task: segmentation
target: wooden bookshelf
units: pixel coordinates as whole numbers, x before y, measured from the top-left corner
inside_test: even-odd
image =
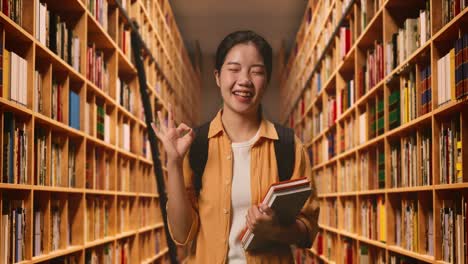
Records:
[[[452,241],[452,249],[447,244],[451,233],[457,236],[456,219],[450,232],[449,223],[450,214],[462,216],[468,192],[468,180],[465,167],[468,162],[468,93],[459,93],[451,85],[457,81],[449,56],[467,33],[465,25],[468,21],[468,8],[453,4],[454,13],[445,12],[449,6],[438,0],[418,1],[390,0],[310,0],[308,4],[290,56],[281,74],[281,96],[288,99],[282,101],[281,122],[292,127],[308,149],[317,186],[321,210],[319,221],[320,232],[312,248],[303,252],[298,263],[384,263],[449,263],[460,256],[457,250],[467,251],[466,246],[457,248],[458,240]],[[403,35],[407,42],[398,42]],[[460,220],[459,224],[466,227],[466,222]]]
[[[6,225],[14,219],[18,235],[8,249],[15,254],[5,262],[15,262],[16,254],[20,263],[114,263],[123,260],[142,263],[169,263],[169,258],[147,131],[140,95],[137,73],[130,45],[130,36],[124,15],[113,0],[67,0],[65,4],[55,0],[13,0],[20,8],[0,11],[0,49],[2,57],[2,86],[0,100],[0,143],[3,149],[0,153],[1,181],[0,186],[1,230],[1,249],[12,236],[6,239]],[[201,81],[189,59],[168,1],[122,0],[127,15],[138,23],[143,40],[153,53],[143,55],[149,95],[153,113],[161,110],[166,120],[169,103],[174,107],[176,121],[194,125],[198,123],[199,98]],[[159,143],[162,165],[166,164],[165,152]],[[2,251],[2,262],[7,254]]]

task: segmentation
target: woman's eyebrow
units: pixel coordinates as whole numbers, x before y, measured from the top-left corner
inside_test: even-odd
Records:
[[[228,65],[239,65],[240,67],[240,63],[236,62],[229,62],[225,64]]]

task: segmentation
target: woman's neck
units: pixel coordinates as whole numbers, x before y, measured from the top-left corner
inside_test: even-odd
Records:
[[[221,119],[225,130],[232,142],[243,142],[248,140],[255,136],[259,128],[261,120],[259,114],[252,114],[242,115],[233,111],[224,105]]]

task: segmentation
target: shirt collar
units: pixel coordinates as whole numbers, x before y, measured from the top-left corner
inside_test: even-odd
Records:
[[[278,135],[274,126],[271,122],[262,117],[262,118],[259,130],[259,138],[263,137],[269,139],[276,140],[278,139]],[[225,133],[221,117],[222,113],[222,109],[218,111],[218,112],[214,119],[211,121],[209,130],[208,134],[208,138],[211,138],[217,135],[222,132]]]

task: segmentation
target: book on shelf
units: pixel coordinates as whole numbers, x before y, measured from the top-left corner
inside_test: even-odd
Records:
[[[376,132],[378,136],[382,135],[385,131],[384,120],[384,102],[383,98],[378,97],[377,100],[377,109],[376,116],[377,114]]]
[[[390,144],[390,152],[391,156],[390,161],[390,166],[391,186],[394,188],[398,187],[402,187],[402,183],[401,166],[402,161],[400,147],[400,142],[396,142],[398,143],[394,143]]]
[[[442,260],[449,263],[465,263],[466,259],[466,255],[468,251],[467,246],[468,229],[467,227],[468,223],[467,212],[468,207],[466,194],[458,194],[459,199],[453,200],[446,199],[442,200],[440,211],[441,228],[442,246]]]
[[[465,33],[464,35],[456,40],[454,44],[455,56],[455,61],[454,65],[455,69],[455,95],[456,99],[460,99],[466,97],[468,94],[468,33]]]
[[[2,233],[2,245],[1,253],[2,263],[14,263],[24,261],[26,252],[25,247],[26,217],[29,216],[23,200],[11,200],[3,193],[2,212]]]
[[[21,184],[26,184],[28,180],[27,166],[28,162],[28,131],[24,122],[20,120],[18,120],[12,112],[4,112],[3,129],[3,161],[2,165],[3,173],[2,183]]]
[[[441,0],[442,14],[442,21],[443,25],[447,24],[448,23],[455,17],[463,11],[468,5],[468,3],[464,0],[443,0],[442,2]]]
[[[415,68],[411,66],[408,76],[404,76],[401,81],[401,89],[402,93],[401,104],[401,118],[402,124],[408,123],[419,116],[417,104],[417,96],[416,79]]]
[[[35,70],[34,73],[34,111],[39,113],[43,113],[44,112],[43,101],[43,91],[42,74],[37,70]]]
[[[23,8],[23,0],[10,0],[8,1],[2,1],[0,6],[1,12],[2,12],[17,24],[21,26],[22,26],[23,22],[23,16],[22,12]]]
[[[104,51],[97,48],[95,43],[93,42],[88,44],[87,51],[86,77],[100,89],[107,93],[109,92],[109,74],[107,64],[105,61]]]
[[[365,89],[361,89],[367,92],[375,86],[382,80],[384,76],[383,61],[384,61],[383,56],[383,50],[382,43],[376,40],[374,43],[373,47],[369,48],[366,52],[366,65],[362,69],[362,74],[364,75],[365,85]]]
[[[419,101],[421,102],[420,109],[420,115],[423,115],[432,111],[432,94],[431,71],[431,67],[429,64],[428,66],[423,68],[420,73],[421,78],[420,79],[420,85],[419,83],[420,90],[419,92],[421,100]]]
[[[422,185],[424,186],[431,185],[432,183],[432,137],[431,132],[424,132],[426,133],[422,133],[421,140],[421,148],[419,153],[417,154],[422,157],[421,158]]]
[[[131,137],[130,132],[130,125],[127,123],[123,123],[122,126],[122,134],[123,140],[122,145],[123,149],[127,151],[131,151],[130,144]]]
[[[302,208],[307,200],[310,196],[311,191],[310,181],[305,178],[285,181],[272,184],[262,200],[262,204],[269,206],[277,215],[279,223],[285,225],[294,223],[295,218]],[[241,242],[244,249],[249,251],[259,249],[263,247],[268,246],[269,242],[257,237],[247,228],[240,235]]]
[[[98,139],[104,140],[104,135],[105,131],[104,125],[105,127],[104,121],[105,123],[105,110],[103,105],[101,105],[97,104],[96,107],[97,107],[96,118],[96,134]]]
[[[65,18],[56,12],[48,9],[47,3],[43,3],[39,0],[35,0],[36,5],[35,14],[35,38],[42,44],[48,48],[76,70],[80,71],[80,39],[73,31],[69,23],[66,23]]]
[[[86,5],[91,14],[104,29],[106,32],[108,29],[108,4],[107,0],[87,0],[87,5]],[[124,2],[126,1],[122,1],[120,2]]]
[[[361,8],[360,17],[361,32],[363,32],[366,28],[369,23],[373,18],[376,13],[377,13],[381,6],[383,1],[381,0],[360,0],[360,4]]]
[[[52,106],[52,119],[61,122],[63,121],[63,109],[62,100],[63,96],[62,94],[64,89],[63,84],[59,83],[56,79],[52,83],[52,92],[51,96]]]
[[[413,187],[419,185],[418,178],[418,158],[417,147],[416,136],[417,135],[413,134],[402,138],[402,148],[401,159],[402,157],[401,166],[402,170],[401,173],[402,178],[401,187]]]
[[[27,106],[28,98],[28,89],[27,91],[28,83],[27,73],[28,71],[28,61],[15,52],[14,51],[10,51],[5,48],[2,51],[3,65],[2,63],[3,79],[3,97],[24,106]]]
[[[78,130],[80,130],[80,98],[79,94],[72,90],[70,90],[69,95],[69,126]]]
[[[422,46],[431,38],[431,34],[430,30],[431,26],[430,5],[430,1],[426,0],[424,8],[419,10],[419,14],[406,18],[403,22],[402,27],[400,27],[396,33],[392,34],[391,40],[385,44],[386,59],[385,71],[387,75],[394,69],[412,55],[418,48]]]
[[[352,192],[357,190],[356,178],[357,176],[357,169],[356,162],[354,158],[348,158],[342,162],[339,171],[339,180],[340,188],[339,188],[341,192]]]
[[[347,264],[353,264],[353,258],[354,260],[353,253],[353,244],[352,240],[348,238],[344,238],[343,241],[342,258],[343,256],[342,263]]]
[[[37,209],[34,213],[34,243],[34,252],[33,256],[39,256],[43,254],[44,250],[44,237],[45,239],[44,232],[44,215],[43,211]]]
[[[468,35],[466,32],[464,35],[454,41],[453,48],[448,51],[449,52],[437,60],[437,67],[438,105],[440,106],[448,102],[457,100],[466,97],[468,94],[468,69],[467,65],[468,57]]]
[[[394,90],[390,92],[390,93],[388,101],[389,105],[389,129],[393,129],[399,126],[401,118],[400,117],[400,90]]]
[[[76,164],[77,146],[72,142],[69,143],[68,158],[68,187],[76,187]]]
[[[63,186],[62,179],[62,144],[63,144],[60,139],[55,139],[52,143],[50,166],[51,170],[50,176],[51,182],[51,186]]]
[[[439,182],[442,184],[448,184],[459,183],[463,182],[462,142],[459,116],[457,116],[449,121],[443,122],[441,125],[439,140],[440,157],[439,160]]]
[[[351,199],[347,199],[344,201],[343,208],[343,230],[350,233],[354,233],[355,232],[354,227],[354,219],[355,209],[356,207],[354,201],[350,200]]]
[[[61,242],[61,232],[65,230],[61,229],[62,221],[66,221],[66,219],[62,219],[61,212],[61,208],[64,204],[57,200],[54,201],[52,201],[51,206],[51,223],[50,230],[51,234],[49,238],[51,239],[50,242],[50,247],[51,251],[55,251],[60,249],[63,242],[62,240]]]
[[[352,45],[352,36],[351,29],[349,23],[341,26],[340,29],[339,34],[340,32],[340,58],[343,59],[347,54],[350,50]]]

